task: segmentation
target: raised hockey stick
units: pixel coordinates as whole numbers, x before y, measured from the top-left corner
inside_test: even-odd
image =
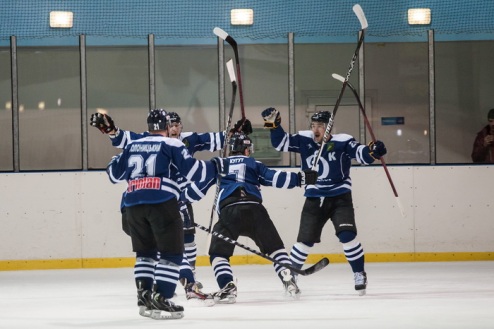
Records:
[[[359,4],[355,4],[353,7],[353,10],[359,21],[361,25],[360,36],[358,43],[350,63],[348,70],[338,97],[331,116],[328,123],[324,134],[321,143],[321,145],[312,166],[312,170],[316,170],[318,162],[325,145],[327,142],[332,130],[334,123],[334,118],[339,107],[343,95],[355,63],[357,59],[360,49],[364,41],[365,30],[368,26],[367,20],[363,11]]]
[[[207,232],[231,244],[233,244],[244,249],[253,253],[274,263],[282,266],[298,274],[305,276],[313,274],[317,272],[327,266],[330,262],[328,258],[323,258],[313,265],[305,269],[299,269],[288,264],[282,263],[275,259],[258,251],[225,236],[219,233],[212,231],[205,227],[199,224],[194,223],[195,226],[202,230]]]
[[[377,139],[376,138],[365,111],[365,109],[356,90],[352,84],[347,81],[347,85],[350,89],[354,95],[358,103],[361,112],[364,118],[365,124],[371,136],[372,141],[375,143]],[[406,217],[405,211],[401,202],[399,198],[398,193],[388,170],[387,166],[383,157],[381,157],[380,160],[389,182],[396,200],[398,206],[403,217]],[[343,77],[337,74],[332,74],[333,78],[342,82],[346,81]]]
[[[242,120],[244,121],[246,120],[244,104],[243,96],[243,92],[241,78],[240,64],[237,43],[234,38],[222,29],[218,27],[213,28],[213,33],[223,40],[230,44],[234,52],[235,61],[236,65],[236,74],[238,87],[241,112]]]
[[[230,59],[226,64],[227,69],[228,73],[232,86],[232,96],[230,106],[230,108],[224,133],[225,138],[223,147],[220,151],[220,156],[221,158],[225,157],[226,153],[226,149],[228,148],[230,136],[229,132],[231,128],[233,112],[235,104],[236,95],[237,89],[237,83],[234,69],[232,60]],[[218,174],[216,185],[216,190],[214,202],[211,211],[209,226],[209,230],[211,231],[213,222],[214,214],[216,210],[216,206],[218,199],[220,187],[221,176]],[[208,238],[208,246],[209,248],[210,239],[210,235]]]

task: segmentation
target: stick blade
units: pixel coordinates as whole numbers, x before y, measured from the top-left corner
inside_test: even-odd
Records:
[[[226,64],[227,69],[229,77],[230,77],[230,81],[233,83],[234,82],[236,82],[235,68],[234,67],[233,61],[231,58]]]
[[[339,75],[335,73],[334,74],[333,72],[332,77],[335,79],[341,82],[344,82],[345,80],[345,78],[340,75]]]
[[[216,27],[213,29],[213,33],[220,38],[224,40],[228,37],[228,33],[226,32],[222,29],[218,27]]]
[[[301,270],[301,275],[305,276],[313,274],[321,270],[327,266],[330,262],[329,259],[325,257],[326,258],[323,258],[313,265],[304,270]]]
[[[395,199],[399,209],[403,218],[406,218],[407,216],[404,208],[401,202],[401,201],[397,195],[395,198]]]
[[[353,7],[353,10],[355,14],[359,20],[361,25],[361,29],[363,30],[367,28],[368,27],[368,23],[364,12],[362,8],[359,4],[355,4]]]

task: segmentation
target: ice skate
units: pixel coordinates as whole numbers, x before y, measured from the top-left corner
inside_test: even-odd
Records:
[[[284,286],[285,292],[285,297],[286,297],[299,300],[301,292],[296,283],[296,279],[295,278],[288,269],[284,269],[286,270],[281,271],[282,281]]]
[[[152,309],[151,298],[152,292],[149,290],[138,290],[138,300],[139,314],[142,316],[147,317],[151,317]]]
[[[152,293],[151,303],[152,305],[151,318],[156,320],[169,319],[179,319],[183,318],[184,314],[184,309],[182,306],[176,305],[170,300],[165,298],[158,293]]]
[[[355,289],[358,292],[359,296],[364,296],[366,293],[367,279],[366,272],[364,271],[362,272],[356,272],[354,273]]]
[[[215,303],[232,304],[236,302],[237,291],[237,287],[233,281],[227,284],[227,285],[217,292],[212,294],[214,299]]]
[[[185,286],[185,292],[187,300],[200,302],[202,305],[207,306],[213,306],[215,303],[212,295],[204,293],[200,290],[202,286],[203,285],[199,286],[198,282],[193,282],[195,283],[190,282],[192,283],[187,283]]]

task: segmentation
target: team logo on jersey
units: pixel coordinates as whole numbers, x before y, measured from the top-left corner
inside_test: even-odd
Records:
[[[334,147],[334,143],[330,142],[332,143],[329,143],[327,144],[326,149],[328,152],[333,151]]]
[[[187,148],[189,148],[190,143],[189,143],[188,139],[183,139],[182,141],[186,147]]]

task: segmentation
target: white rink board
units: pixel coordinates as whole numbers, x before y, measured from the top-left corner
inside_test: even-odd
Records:
[[[492,189],[494,185],[494,166],[404,166],[388,167],[407,216],[402,217],[383,168],[379,166],[352,167],[353,195],[360,241],[363,245],[366,253],[462,252],[485,252],[494,250],[494,199]],[[20,173],[0,174],[0,186],[2,193],[0,208],[1,227],[0,234],[0,260],[31,260],[85,258],[133,257],[129,238],[121,231],[120,200],[125,184],[112,185],[103,171],[84,172]],[[295,242],[300,214],[304,200],[302,189],[287,190],[262,187],[264,203],[284,240],[287,249]],[[326,225],[323,234],[323,241],[312,249],[310,253],[341,253],[341,246],[334,234],[333,225]],[[212,186],[205,199],[193,206],[197,223],[208,226],[215,190]],[[206,233],[198,229],[196,236],[199,256],[206,255]],[[249,239],[239,239],[240,243],[256,248]],[[236,248],[236,255],[250,254],[242,249]]]

